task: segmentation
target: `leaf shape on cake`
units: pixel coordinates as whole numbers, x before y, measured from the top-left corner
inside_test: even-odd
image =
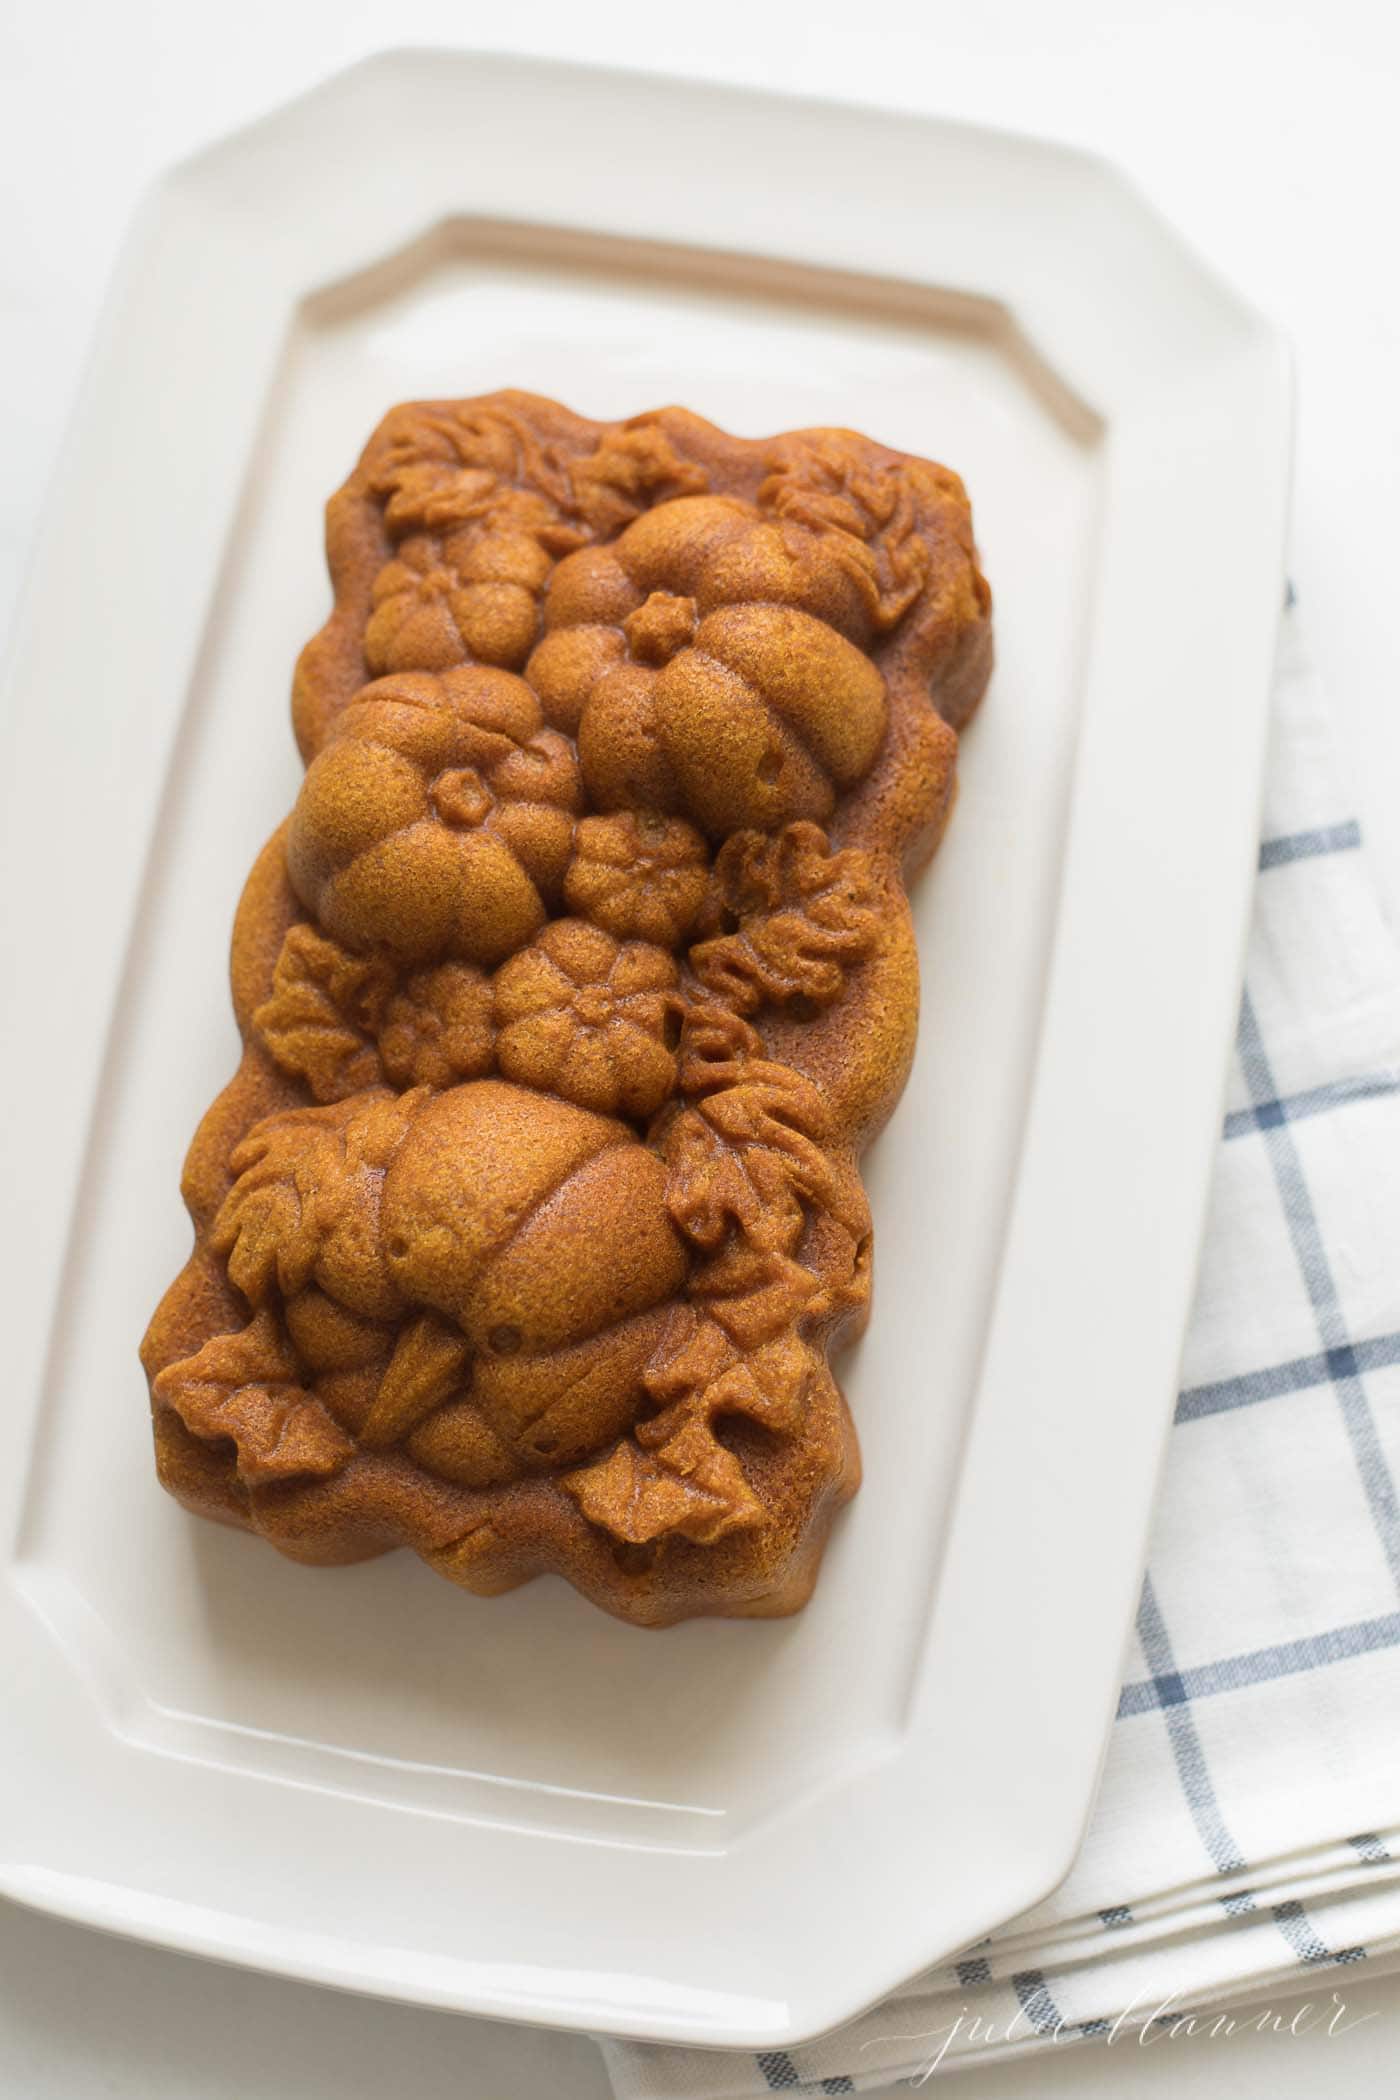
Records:
[[[318,1103],[337,1101],[383,1082],[379,1053],[370,1037],[392,987],[392,973],[381,960],[354,955],[304,921],[289,927],[275,965],[270,997],[254,1011],[253,1026],[259,1038],[281,1068],[305,1080]]]
[[[354,1444],[318,1400],[301,1386],[295,1358],[276,1317],[265,1309],[243,1331],[213,1336],[195,1355],[167,1367],[154,1381],[155,1398],[174,1410],[192,1434],[206,1441],[228,1439],[236,1446],[238,1476],[249,1486],[308,1475],[325,1477],[337,1471],[353,1454]]]

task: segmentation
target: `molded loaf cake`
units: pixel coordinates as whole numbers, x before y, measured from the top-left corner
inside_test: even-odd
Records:
[[[160,1479],[189,1509],[252,1530],[306,1563],[348,1563],[406,1544],[464,1588],[491,1594],[552,1570],[618,1616],[657,1626],[689,1615],[787,1613],[809,1596],[832,1516],[859,1484],[858,1445],[827,1357],[868,1315],[872,1231],[856,1160],[902,1091],[917,1029],[917,961],[904,883],[934,850],[951,803],[957,738],[991,670],[990,604],[957,476],[841,430],[744,442],[679,409],[598,425],[543,399],[513,393],[394,409],[327,510],[334,611],[298,664],[292,708],[307,771],[295,809],[253,867],[233,931],[232,987],[245,1055],[195,1135],[183,1182],[196,1244],[144,1342]]]

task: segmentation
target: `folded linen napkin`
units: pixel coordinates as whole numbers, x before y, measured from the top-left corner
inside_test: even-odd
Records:
[[[925,2080],[935,2069],[1195,2016],[1299,1988],[1303,1972],[1400,1962],[1400,948],[1382,916],[1333,758],[1326,709],[1287,614],[1281,640],[1257,890],[1225,1124],[1167,1471],[1112,1743],[1092,1824],[1071,1876],[1047,1902],[830,2036],[799,2048],[756,2055],[603,2042],[617,2100],[734,2100],[775,2091],[841,2093]],[[1325,2009],[1337,1977],[1316,1984]]]

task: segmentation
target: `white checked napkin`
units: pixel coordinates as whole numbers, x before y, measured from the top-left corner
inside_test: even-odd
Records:
[[[804,2047],[760,2055],[603,2043],[618,2100],[732,2100],[776,2091],[838,2093],[927,2078],[934,2063],[961,2064],[1262,1998],[1340,1963],[1392,1967],[1400,1958],[1400,1118],[1400,948],[1381,915],[1346,797],[1335,776],[1326,707],[1284,617],[1259,876],[1228,1106],[1168,1468],[1120,1707],[1095,1816],[1072,1874],[1053,1898],[834,2034]],[[1319,2003],[1328,2003],[1336,1976],[1318,1979]]]

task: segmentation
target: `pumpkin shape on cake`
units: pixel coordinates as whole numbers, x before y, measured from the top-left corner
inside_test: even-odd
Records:
[[[440,1476],[475,1487],[543,1462],[568,1463],[594,1452],[633,1424],[643,1400],[642,1375],[688,1272],[688,1256],[667,1208],[667,1168],[625,1124],[526,1088],[486,1079],[440,1092],[369,1090],[344,1102],[276,1115],[256,1126],[232,1160],[237,1176],[217,1219],[213,1238],[247,1303],[265,1317],[280,1303],[301,1376],[337,1421],[376,1451],[399,1445]]]
[[[534,536],[520,530],[490,537],[461,533],[442,541],[425,533],[406,539],[374,581],[372,615],[363,641],[366,664],[375,673],[416,670],[441,671],[472,662],[517,670],[531,651],[539,626],[538,593],[551,568],[551,559]]]
[[[625,1125],[534,1091],[487,1079],[440,1094],[419,1110],[385,1174],[379,1223],[388,1271],[404,1301],[446,1317],[461,1334],[472,1358],[468,1399],[509,1448],[532,1460],[562,1461],[597,1448],[632,1422],[643,1399],[642,1372],[660,1337],[666,1308],[688,1273],[685,1249],[666,1209],[666,1167]],[[419,1431],[414,1450],[450,1468],[455,1429],[465,1425],[460,1411]]]
[[[543,923],[567,869],[581,793],[576,758],[566,738],[544,724],[539,702],[521,679],[502,671],[468,666],[437,677],[422,673],[384,679],[362,689],[338,720],[334,734],[309,768],[290,825],[286,863],[297,894],[327,932],[353,950],[383,949],[402,964],[420,964],[448,958],[492,966],[527,942]]]
[[[495,1007],[499,1029],[496,1052],[502,1074],[601,1113],[647,1118],[660,1107],[674,1085],[681,1020],[678,968],[664,949],[642,941],[620,943],[605,931],[579,918],[553,921],[536,943],[504,964],[495,981]]]
[[[859,630],[858,595],[846,604],[838,584],[848,570],[808,528],[760,519],[744,504],[715,497],[686,497],[658,507],[626,529],[607,558],[587,549],[561,562],[545,599],[548,631],[525,668],[552,724],[576,737],[585,787],[594,809],[683,813],[715,840],[746,826],[772,831],[793,820],[822,820],[875,763],[887,726],[888,704],[882,675],[849,632]]]
[[[709,858],[703,837],[684,819],[667,819],[653,811],[624,811],[582,819],[576,828],[573,857],[565,877],[564,898],[569,908],[620,939],[642,939],[674,951],[692,927],[707,896]]]

